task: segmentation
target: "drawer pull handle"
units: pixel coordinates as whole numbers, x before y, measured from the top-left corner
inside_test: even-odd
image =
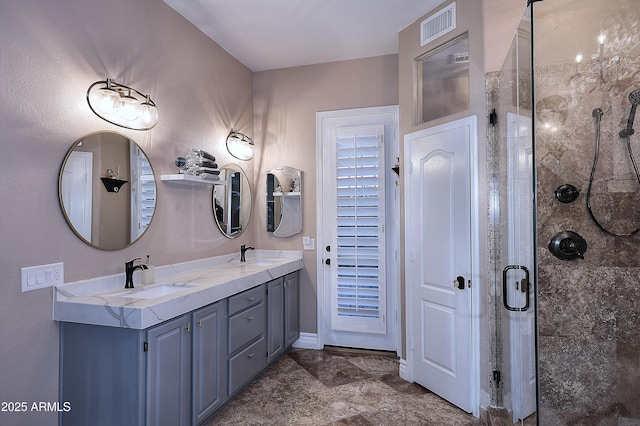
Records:
[[[255,356],[255,353],[252,353],[248,355],[248,358],[251,358]]]
[[[254,318],[256,317],[252,316],[247,319],[250,321],[254,320]]]
[[[251,302],[255,300],[255,297],[252,297],[247,300],[250,302]]]

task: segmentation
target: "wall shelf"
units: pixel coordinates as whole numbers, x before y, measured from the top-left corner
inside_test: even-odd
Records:
[[[288,192],[275,192],[274,191],[273,196],[300,196],[301,194],[301,192],[297,191],[292,191]]]
[[[161,175],[161,180],[167,182],[171,182],[183,184],[194,185],[226,185],[226,181],[221,179],[217,180],[208,179],[193,175],[185,174],[171,174],[167,175]]]
[[[111,178],[101,177],[101,179],[107,191],[117,193],[123,185],[127,183],[128,181]]]

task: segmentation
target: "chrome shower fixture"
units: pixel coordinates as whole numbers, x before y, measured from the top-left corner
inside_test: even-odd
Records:
[[[619,132],[619,136],[622,138],[627,138],[635,133],[633,126],[635,115],[638,104],[640,104],[640,89],[636,89],[631,92],[628,97],[629,100],[632,105],[626,128]]]

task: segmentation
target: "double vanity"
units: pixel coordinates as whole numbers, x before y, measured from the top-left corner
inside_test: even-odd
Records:
[[[303,268],[301,252],[264,251],[256,250],[243,262],[234,254],[155,268],[155,283],[146,285],[136,284],[134,289],[124,289],[125,278],[122,274],[65,284],[54,289],[53,319],[60,322],[61,347],[60,366],[60,401],[70,403],[72,410],[61,414],[62,425],[144,425],[197,425],[209,418],[230,398],[242,389],[299,338],[299,271]]]
[[[203,423],[290,347],[300,337],[299,272],[303,267],[301,252],[255,250],[246,255],[243,245],[241,253],[158,267],[126,263],[124,273],[60,285],[54,289],[53,319],[60,323],[60,402],[72,410],[60,413],[60,425],[198,425]],[[84,136],[74,143],[64,159],[59,176],[59,196],[62,212],[72,231],[86,244],[101,250],[121,250],[133,244],[150,228],[157,205],[156,177],[148,157],[136,142],[117,132],[101,131]],[[209,180],[191,174],[161,175],[161,181],[168,184],[211,186],[211,208],[213,219],[222,234],[231,239],[239,237],[248,227],[252,209],[251,185],[242,168],[234,163],[219,167],[217,179]],[[289,237],[302,231],[301,198],[302,171],[282,166],[267,172],[267,232],[277,237]],[[153,282],[142,286],[139,268],[147,268],[144,282]]]

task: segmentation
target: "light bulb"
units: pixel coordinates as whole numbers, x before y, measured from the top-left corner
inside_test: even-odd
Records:
[[[121,117],[125,120],[130,121],[136,120],[139,115],[139,104],[137,99],[131,95],[130,90],[126,95],[121,97],[120,102],[121,108],[119,113]]]
[[[120,93],[112,88],[111,80],[107,80],[107,84],[102,88],[98,90],[96,96],[96,101],[95,105],[102,113],[107,114],[112,114],[116,112],[120,107]]]
[[[157,108],[152,104],[148,94],[144,103],[140,104],[141,116],[141,120],[145,126],[149,127],[153,127],[158,122],[159,116]]]

